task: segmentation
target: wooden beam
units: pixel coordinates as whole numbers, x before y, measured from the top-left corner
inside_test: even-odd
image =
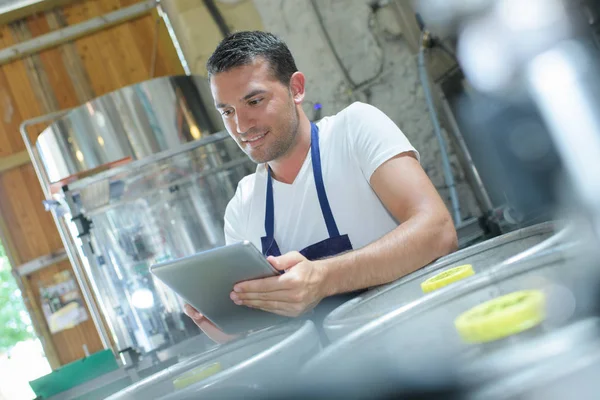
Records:
[[[147,14],[156,7],[156,0],[146,0],[129,7],[123,8],[107,14],[88,20],[76,25],[72,25],[34,38],[25,42],[19,43],[7,48],[0,50],[0,65],[8,63],[39,52],[46,49],[53,48],[60,45],[111,27]]]
[[[45,355],[52,369],[56,369],[61,366],[57,351],[54,345],[51,334],[47,327],[43,322],[45,319],[41,309],[37,305],[30,283],[27,279],[22,279],[14,268],[15,266],[20,264],[21,260],[8,232],[8,228],[6,225],[2,214],[0,212],[0,238],[12,268],[12,273],[21,291],[22,297],[26,308],[31,317],[32,324],[39,339],[41,340]]]
[[[0,173],[26,164],[31,162],[29,155],[27,151],[20,151],[22,152],[15,153],[8,156],[0,157]]]
[[[10,264],[11,264],[11,268],[16,265],[20,264],[20,259],[17,252],[16,248],[11,238],[8,233],[9,231],[3,216],[0,211],[0,240],[2,243]]]
[[[36,13],[40,13],[72,3],[79,0],[38,0],[22,6],[17,6],[13,8],[8,8],[12,6],[8,6],[0,9],[0,25],[5,25],[10,23],[27,17]]]
[[[76,97],[75,105],[82,104],[97,97],[93,89],[88,75],[74,43],[66,43],[58,48],[59,53],[63,61],[65,68],[70,75]],[[63,10],[57,10],[46,13],[46,20],[51,30],[58,30],[68,25],[65,19]]]
[[[13,266],[13,270],[15,270],[22,277],[24,277],[42,269],[56,264],[60,262],[68,259],[68,256],[63,248],[58,251],[39,257],[24,264],[17,266]]]

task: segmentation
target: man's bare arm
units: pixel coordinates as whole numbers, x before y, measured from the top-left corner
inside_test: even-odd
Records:
[[[379,285],[395,280],[456,249],[457,245],[456,232],[446,206],[412,153],[404,153],[389,160],[377,169],[371,178],[371,185],[388,210],[402,224],[386,235],[363,248],[323,260],[309,261],[297,252],[291,252],[278,257],[268,257],[269,262],[277,269],[287,271],[284,275],[238,283],[230,295],[234,303],[288,316],[297,316],[311,309],[324,297]]]
[[[377,169],[371,177],[371,185],[387,209],[402,224],[378,240],[360,249],[327,259],[318,261],[325,274],[323,286],[325,296],[346,292],[390,282],[410,273],[438,258],[457,249],[457,236],[450,214],[436,190],[416,159],[412,157],[412,153],[404,153],[389,160]]]

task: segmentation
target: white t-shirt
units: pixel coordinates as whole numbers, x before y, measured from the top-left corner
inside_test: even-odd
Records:
[[[391,158],[403,152],[412,151],[419,157],[417,152],[394,122],[378,109],[367,104],[356,102],[333,116],[327,117],[318,122],[321,159],[324,185],[333,215],[341,235],[347,234],[354,249],[361,248],[378,239],[398,226],[399,222],[387,211],[369,184],[371,176],[378,167]],[[282,254],[292,251],[299,251],[308,246],[328,238],[328,233],[318,200],[309,151],[298,175],[292,185],[273,180],[274,212],[274,236]],[[244,178],[239,182],[235,195],[228,205],[225,214],[225,235],[227,244],[248,240],[261,250],[261,237],[266,236],[264,227],[267,175],[266,164],[259,164],[255,173]]]

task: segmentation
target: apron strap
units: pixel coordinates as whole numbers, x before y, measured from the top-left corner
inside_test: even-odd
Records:
[[[271,173],[271,169],[267,165],[268,171],[267,186],[266,199],[265,222],[265,230],[266,236],[269,240],[274,237],[274,208],[273,189]]]
[[[316,188],[321,210],[327,227],[330,238],[339,236],[339,231],[331,210],[327,195],[326,194],[322,173],[319,141],[318,128],[315,123],[311,123],[311,152],[313,171]]]
[[[340,236],[339,231],[330,207],[323,180],[321,164],[318,128],[315,123],[311,123],[311,153],[313,174],[317,193],[320,206],[330,238]],[[274,236],[274,206],[273,189],[271,173],[271,169],[267,166],[268,170],[266,198],[265,213],[265,237],[270,241]]]

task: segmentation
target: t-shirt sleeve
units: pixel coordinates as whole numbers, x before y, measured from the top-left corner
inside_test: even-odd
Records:
[[[224,218],[224,226],[225,242],[228,245],[244,241],[242,211],[242,194],[240,185],[238,185],[234,196],[227,205]]]
[[[399,154],[406,152],[413,152],[417,159],[421,159],[419,154],[396,124],[384,113],[375,107],[364,103],[357,102],[348,107],[346,117],[346,128],[349,135],[350,149],[358,162],[365,178],[369,181],[376,169],[388,160]]]

